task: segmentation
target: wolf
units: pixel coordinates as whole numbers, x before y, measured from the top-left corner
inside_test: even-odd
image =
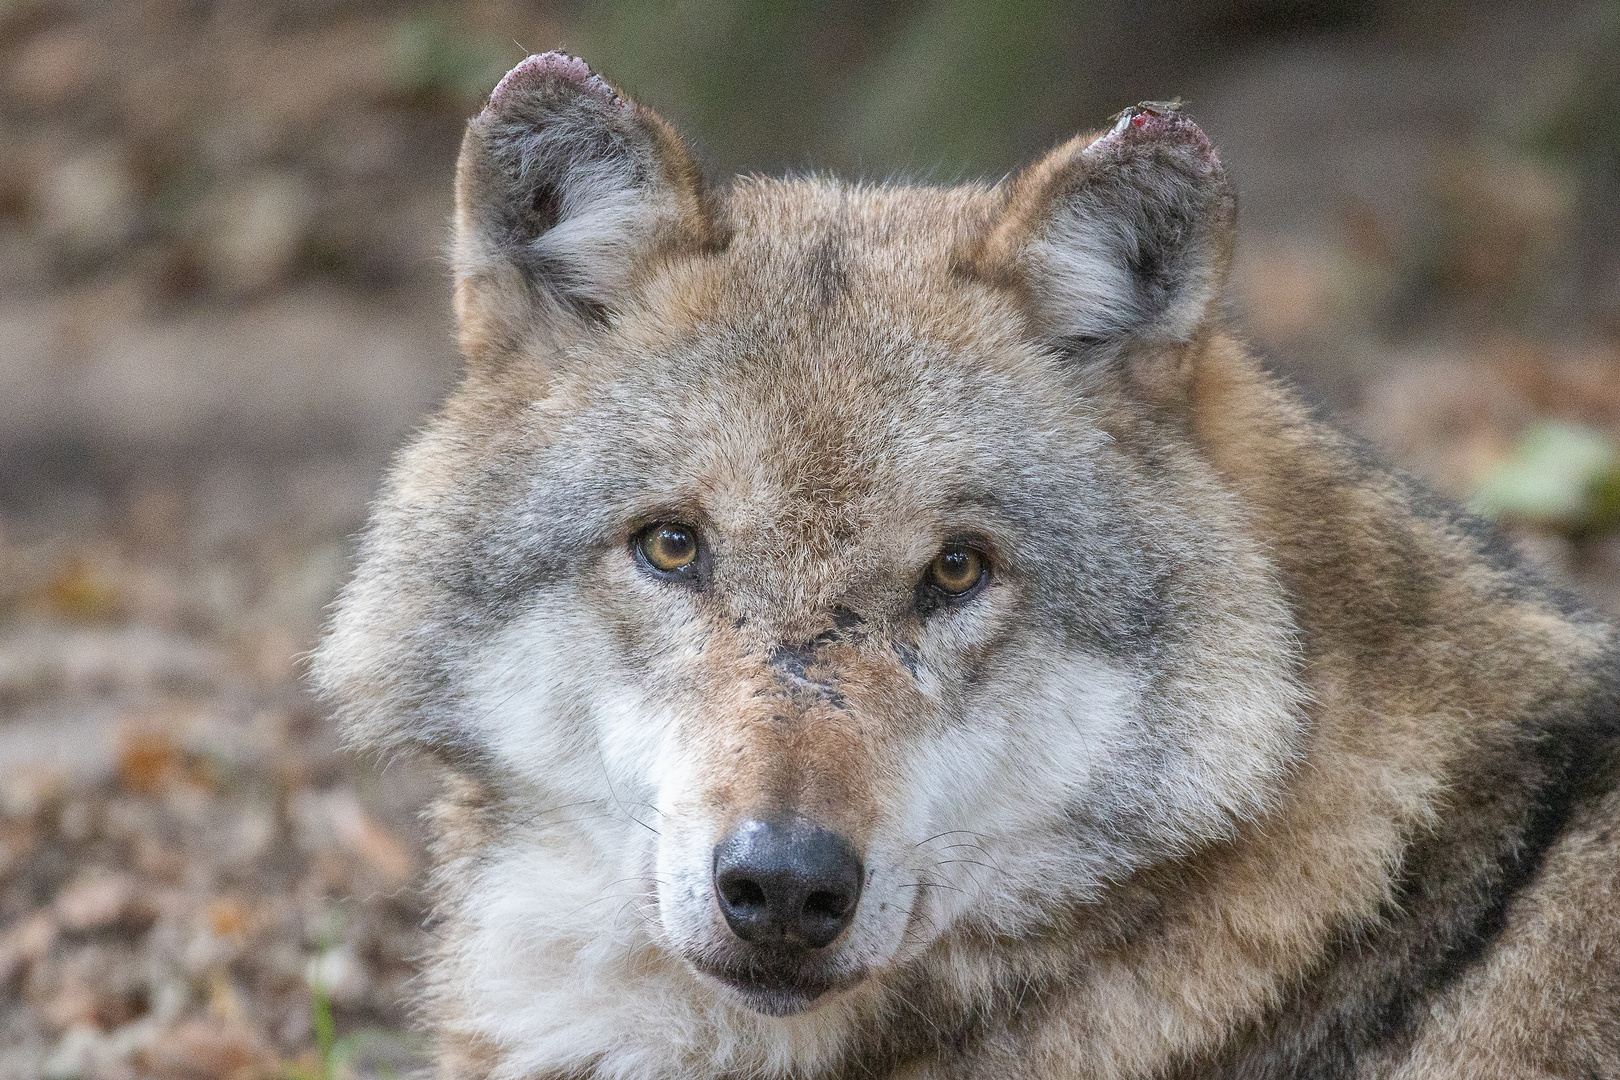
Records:
[[[749,177],[711,186],[672,127],[571,56],[548,52],[514,67],[466,129],[454,185],[454,301],[465,379],[393,466],[315,660],[315,677],[355,747],[437,761],[433,940],[420,999],[448,1078],[1429,1078],[1620,1078],[1620,649],[1614,628],[1536,578],[1488,526],[1422,489],[1328,426],[1245,350],[1225,311],[1236,202],[1217,150],[1178,106],[1144,103],[1000,183],[942,187]]]

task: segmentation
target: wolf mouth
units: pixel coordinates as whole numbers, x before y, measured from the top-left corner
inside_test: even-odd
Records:
[[[783,1017],[810,1011],[827,995],[854,986],[866,976],[864,971],[834,975],[825,975],[801,969],[793,970],[791,957],[760,963],[694,963],[701,974],[717,981],[739,996],[748,1007],[765,1015]]]

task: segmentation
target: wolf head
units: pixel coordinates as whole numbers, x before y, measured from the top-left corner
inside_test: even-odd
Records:
[[[1268,809],[1301,744],[1299,651],[1277,577],[1231,489],[1205,464],[1183,418],[1198,390],[1198,358],[1218,329],[1235,203],[1206,137],[1173,107],[1138,107],[998,186],[939,189],[751,179],[711,192],[670,127],[567,56],[532,56],[504,79],[466,133],[457,178],[453,268],[466,381],[394,469],[318,657],[318,677],[355,744],[374,750],[416,748],[443,759],[488,792],[490,828],[445,878],[463,930],[436,977],[466,1001],[467,1025],[538,1064],[607,1053],[720,1054],[724,1026],[753,1033],[726,1053],[801,1061],[836,1041],[837,1016],[872,1004],[895,971],[943,960],[953,935],[1035,936],[1138,869],[1221,841]]]

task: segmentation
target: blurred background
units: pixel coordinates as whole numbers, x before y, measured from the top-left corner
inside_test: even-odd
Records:
[[[417,813],[429,785],[410,762],[358,763],[342,755],[299,674],[386,459],[456,377],[443,247],[458,133],[500,74],[528,52],[565,46],[677,122],[717,174],[829,169],[873,179],[996,177],[1137,100],[1181,97],[1221,148],[1243,200],[1234,310],[1257,349],[1324,408],[1402,465],[1505,523],[1530,554],[1594,605],[1620,611],[1620,2],[1121,1],[709,0],[441,4],[379,0],[0,0],[0,1078],[394,1076],[419,1060],[404,996],[425,913],[414,878],[423,861]]]

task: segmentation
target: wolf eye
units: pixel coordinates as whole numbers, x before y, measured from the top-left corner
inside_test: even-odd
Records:
[[[657,523],[642,531],[637,538],[636,547],[641,556],[652,569],[662,574],[683,576],[691,574],[695,570],[699,552],[699,546],[696,531],[689,526],[673,523]]]
[[[926,574],[927,582],[942,592],[954,597],[964,596],[977,588],[986,577],[986,565],[984,557],[972,548],[960,545],[949,545],[942,550],[929,565]]]

